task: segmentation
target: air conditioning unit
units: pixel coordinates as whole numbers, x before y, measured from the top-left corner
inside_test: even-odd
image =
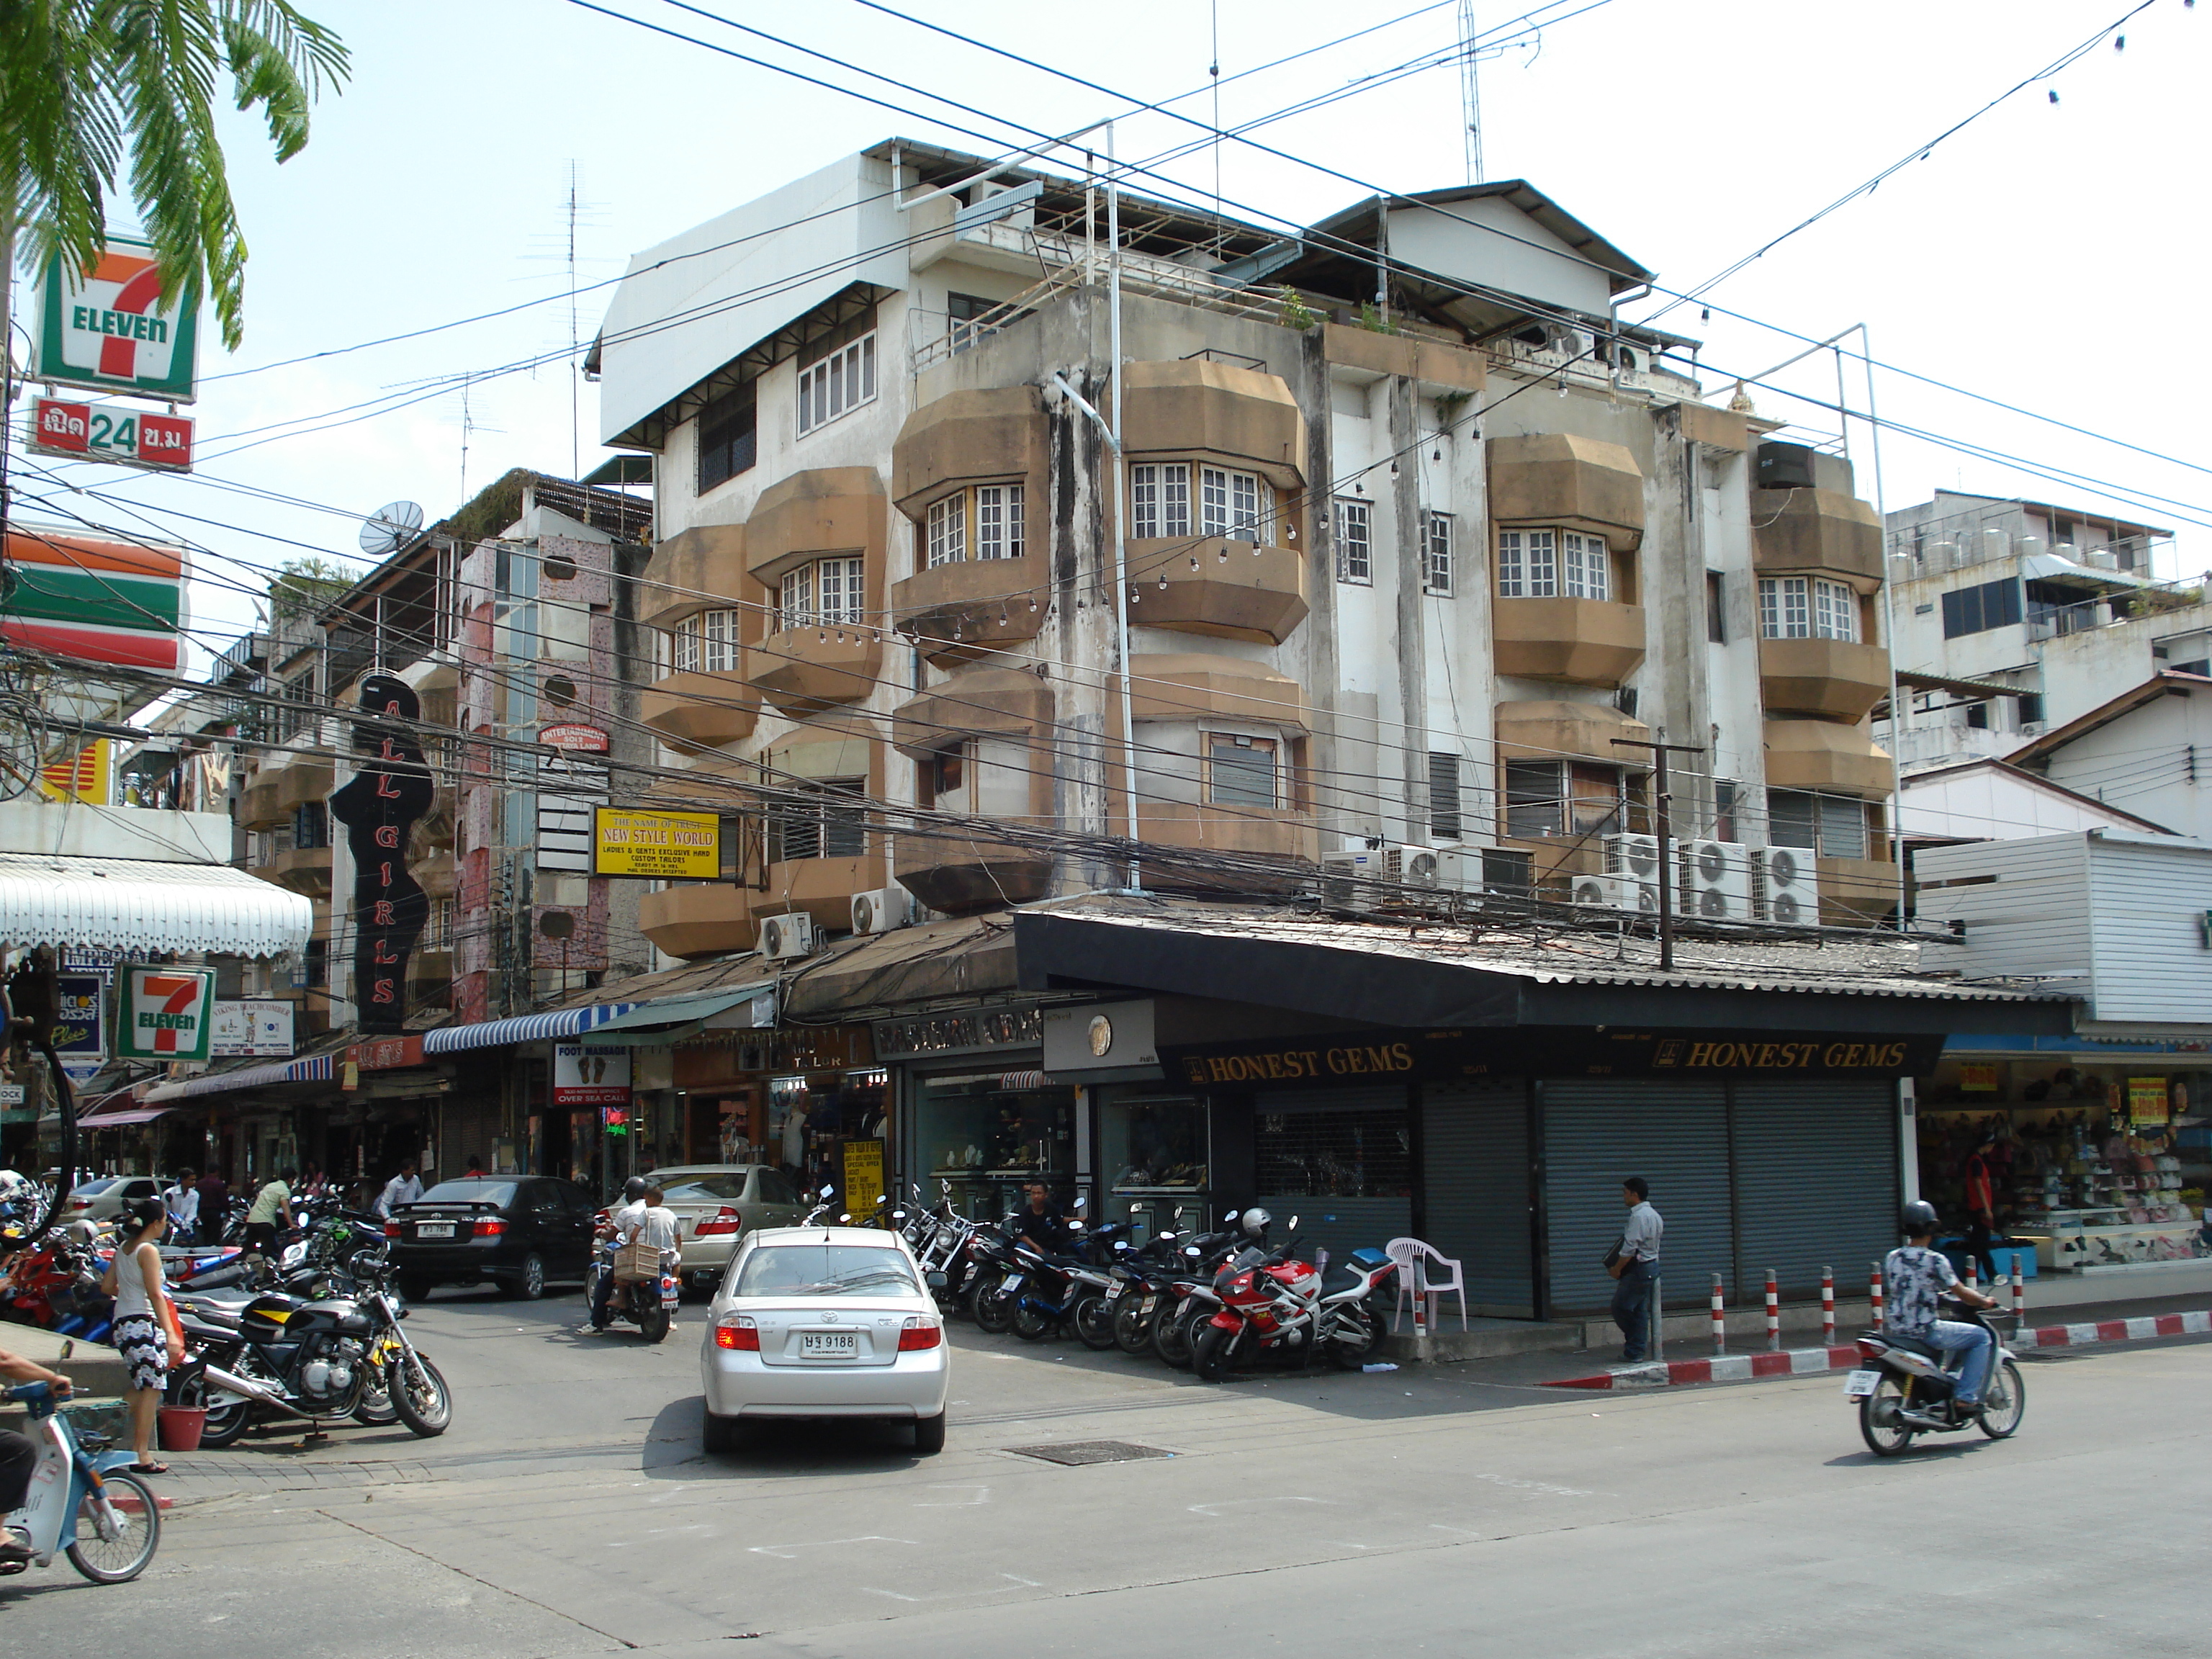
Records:
[[[1739,843],[1702,839],[1686,841],[1680,847],[1682,911],[1685,915],[1704,921],[1747,922],[1753,919],[1751,862],[1748,848]]]
[[[759,946],[763,957],[780,961],[803,957],[811,953],[815,944],[813,919],[808,913],[799,912],[763,918],[760,925]]]
[[[1658,909],[1658,887],[1655,881],[1641,881],[1630,875],[1613,873],[1574,878],[1570,887],[1570,901],[1575,904],[1631,911],[1656,916]]]
[[[893,886],[855,894],[851,900],[851,931],[856,934],[874,934],[908,926],[912,919],[912,896],[902,887]]]
[[[1408,887],[1433,889],[1443,885],[1442,861],[1436,849],[1416,846],[1388,844],[1376,848],[1360,847],[1322,854],[1323,902],[1340,908],[1371,904],[1389,896],[1393,890]]]
[[[1601,838],[1607,873],[1631,875],[1648,882],[1656,881],[1660,863],[1659,844],[1656,836],[1640,834],[1615,834]]]
[[[1818,890],[1814,851],[1808,848],[1771,847],[1753,850],[1751,854],[1758,919],[1779,925],[1817,925],[1819,919]]]

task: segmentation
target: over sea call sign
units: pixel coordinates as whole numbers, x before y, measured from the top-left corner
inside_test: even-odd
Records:
[[[428,918],[428,898],[406,867],[410,831],[432,805],[435,789],[412,725],[421,715],[415,690],[392,675],[376,672],[362,682],[361,706],[367,717],[354,723],[354,746],[360,757],[356,775],[329,799],[331,813],[345,826],[356,874],[352,904],[355,929],[355,993],[358,1028],[364,1032],[397,1032],[404,1027],[406,963]]]
[[[1942,1036],[1727,1030],[1593,1030],[1579,1028],[1520,1028],[1497,1031],[1353,1031],[1215,1045],[1160,1045],[1161,1063],[1171,1077],[1194,1086],[1355,1084],[1393,1080],[1528,1077],[1696,1079],[1879,1079],[1924,1074],[1933,1069],[1945,1039]]]

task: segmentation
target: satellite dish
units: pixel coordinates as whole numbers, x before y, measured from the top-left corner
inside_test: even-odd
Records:
[[[359,545],[366,557],[385,559],[407,544],[422,528],[425,520],[423,507],[413,501],[403,500],[389,502],[364,521],[359,534]]]

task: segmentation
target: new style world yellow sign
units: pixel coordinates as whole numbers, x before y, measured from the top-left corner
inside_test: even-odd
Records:
[[[601,876],[714,879],[720,874],[720,819],[713,813],[657,812],[599,806],[594,814],[594,872]]]

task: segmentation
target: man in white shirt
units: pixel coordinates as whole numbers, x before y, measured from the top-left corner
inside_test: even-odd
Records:
[[[199,1195],[192,1170],[179,1170],[174,1183],[162,1192],[161,1197],[170,1219],[172,1234],[176,1243],[182,1245],[193,1242],[198,1216]]]
[[[618,1252],[622,1246],[628,1243],[641,1223],[648,1207],[647,1184],[641,1177],[632,1176],[624,1183],[624,1205],[613,1211],[599,1237],[602,1240],[611,1237]],[[614,1290],[614,1275],[610,1270],[600,1276],[593,1290],[588,1331],[605,1332],[610,1325],[609,1307]]]
[[[386,1184],[374,1206],[375,1214],[388,1220],[395,1208],[411,1204],[421,1197],[423,1188],[416,1172],[416,1161],[411,1158],[404,1161],[396,1175]]]

